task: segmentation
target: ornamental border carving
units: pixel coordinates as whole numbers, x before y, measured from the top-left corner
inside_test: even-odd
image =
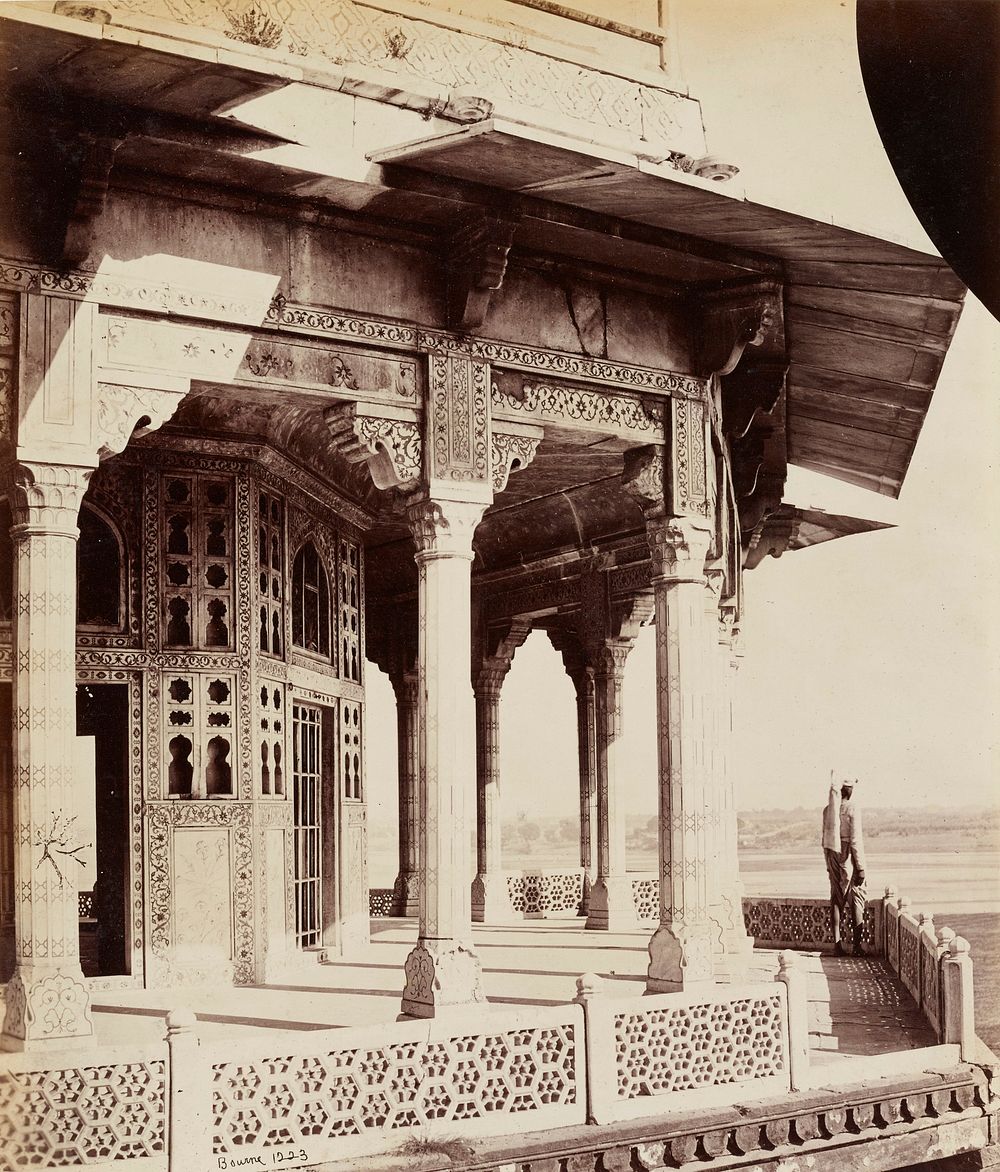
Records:
[[[708,401],[709,381],[696,376],[527,345],[475,337],[366,317],[288,301],[283,295],[275,296],[262,322],[256,307],[165,284],[161,286],[79,271],[63,274],[38,266],[0,260],[0,288],[100,301],[112,308],[131,308],[153,314],[169,312],[239,325],[244,331],[269,327],[346,342],[372,342],[387,349],[481,359],[502,367],[657,393],[667,397]]]
[[[248,984],[254,979],[254,893],[253,808],[248,804],[201,801],[186,803],[157,801],[146,804],[146,815],[149,869],[148,874],[148,896],[149,940],[151,956],[159,967],[169,974],[173,965],[173,895],[171,879],[171,832],[178,827],[217,827],[229,830],[233,849],[231,885],[233,936],[233,983]]]

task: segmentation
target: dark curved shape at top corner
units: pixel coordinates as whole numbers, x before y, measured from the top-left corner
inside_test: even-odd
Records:
[[[944,259],[996,318],[1000,319],[1000,0],[857,0],[857,35],[860,64],[869,103],[887,155],[913,210]]]

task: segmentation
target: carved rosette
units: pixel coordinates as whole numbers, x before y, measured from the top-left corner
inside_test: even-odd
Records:
[[[540,436],[519,435],[494,431],[492,437],[491,463],[493,488],[498,493],[506,489],[511,471],[525,469],[533,460],[540,440]]]
[[[96,405],[96,434],[99,458],[104,459],[123,451],[133,436],[140,437],[156,430],[172,417],[187,390],[168,390],[99,383]]]
[[[350,402],[338,404],[327,409],[324,417],[334,441],[332,447],[351,463],[367,463],[374,485],[381,490],[396,488],[406,491],[414,489],[420,484],[423,461],[423,446],[420,425],[415,418],[383,414],[376,409],[365,411],[359,403]]]

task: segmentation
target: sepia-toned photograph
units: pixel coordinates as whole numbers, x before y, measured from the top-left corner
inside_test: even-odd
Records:
[[[1000,0],[0,0],[0,1172],[275,1172],[976,1172],[1000,1160]]]

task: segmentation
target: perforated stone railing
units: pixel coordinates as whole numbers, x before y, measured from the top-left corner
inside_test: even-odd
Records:
[[[496,1011],[487,1006],[433,1020],[303,1033],[288,1031],[247,1040],[230,1038],[188,1049],[172,1069],[172,1106],[189,1113],[183,1135],[194,1143],[203,1134],[201,1149],[189,1146],[185,1156],[192,1167],[242,1166],[235,1161],[258,1155],[256,1166],[291,1168],[398,1148],[408,1138],[454,1138],[466,1135],[501,1135],[584,1123],[586,1106],[582,1008],[571,1004]],[[199,1104],[209,1104],[200,1117]]]
[[[641,921],[657,921],[659,917],[659,883],[658,876],[654,873],[633,873],[631,877],[633,902],[635,907],[636,918]]]
[[[42,1168],[105,1167],[127,1160],[137,1172],[158,1172],[167,1168],[166,1119],[167,1048],[162,1043],[145,1047],[95,1048],[78,1053],[4,1054],[0,1063],[0,1168],[12,1170]]]
[[[698,1105],[733,1103],[751,1094],[755,1098],[785,1093],[791,1089],[787,990],[783,983],[740,986],[717,986],[701,993],[672,993],[625,999],[605,996],[597,976],[581,977],[579,1001],[585,1006],[590,1115],[597,1124],[691,1109]]]
[[[912,912],[906,897],[898,897],[888,887],[881,902],[885,959],[912,997],[940,1042],[960,1045],[964,1056],[972,1050],[975,1041],[972,962],[968,943],[948,927],[936,928],[931,914]]]
[[[759,947],[815,949],[833,945],[833,932],[829,900],[783,897],[772,898],[748,897],[743,899],[743,913],[747,933]],[[872,900],[867,903],[862,927],[862,941],[868,954],[878,953],[882,951],[880,926],[881,900]]]
[[[543,918],[561,913],[576,914],[579,909],[583,893],[583,870],[571,870],[539,869],[506,874],[507,882],[512,909],[527,918]]]
[[[388,917],[392,915],[394,893],[392,889],[369,889],[369,914],[373,917]]]

